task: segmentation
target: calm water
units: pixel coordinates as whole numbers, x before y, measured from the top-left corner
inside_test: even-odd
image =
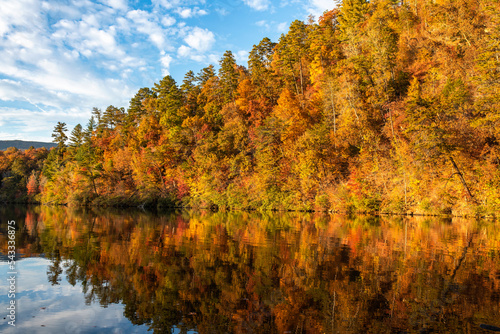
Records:
[[[0,333],[328,333],[488,333],[500,325],[500,231],[498,223],[477,220],[424,218],[353,217],[305,214],[284,214],[185,212],[157,214],[138,211],[88,210],[42,207],[0,207],[0,250],[2,254],[0,265]],[[16,327],[8,326],[9,285],[5,284],[9,270],[7,263],[7,220],[17,221],[16,240],[17,255],[16,270]]]

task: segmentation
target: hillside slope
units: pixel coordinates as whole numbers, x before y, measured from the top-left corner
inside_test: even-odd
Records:
[[[54,143],[42,142],[33,141],[11,140],[0,140],[0,150],[6,150],[6,149],[11,147],[15,147],[21,150],[25,150],[31,147],[32,146],[35,148],[39,148],[44,147],[48,149],[49,149],[58,145]]]

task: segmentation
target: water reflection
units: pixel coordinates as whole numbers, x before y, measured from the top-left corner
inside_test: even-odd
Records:
[[[17,235],[18,250],[27,258],[45,254],[48,260],[44,280],[53,286],[78,287],[83,293],[82,314],[91,307],[113,307],[120,305],[127,324],[109,321],[108,327],[128,331],[149,329],[157,333],[315,333],[482,332],[486,325],[500,327],[500,231],[497,223],[462,219],[352,217],[305,214],[286,214],[185,212],[158,214],[132,211],[125,213],[111,210],[91,211],[44,207],[35,207],[30,209],[4,210],[1,217],[15,217],[21,225]],[[6,253],[6,227],[2,224],[0,238],[1,252]]]
[[[7,333],[90,333],[147,333],[147,326],[133,326],[123,315],[123,305],[117,304],[110,304],[105,310],[98,304],[86,304],[79,285],[73,286],[63,278],[58,285],[52,285],[47,282],[47,268],[52,265],[50,260],[38,257],[23,258],[17,265],[18,277],[16,299],[18,306],[16,314],[16,327],[9,326],[4,318],[6,314],[1,313],[3,321],[0,325],[0,333]],[[8,302],[7,295],[2,292],[0,299],[1,309],[3,313]],[[6,265],[2,262],[0,269],[3,275],[7,270]]]

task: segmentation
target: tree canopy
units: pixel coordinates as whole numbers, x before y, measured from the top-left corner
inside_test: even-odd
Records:
[[[95,107],[87,129],[76,126],[66,150],[66,123],[58,122],[53,135],[58,154],[48,154],[42,174],[41,200],[49,202],[115,205],[119,204],[282,209],[481,214],[497,212],[500,207],[500,170],[499,63],[498,50],[500,11],[497,1],[476,0],[442,1],[344,0],[337,8],[326,12],[316,21],[295,21],[276,43],[265,37],[249,52],[248,69],[238,63],[230,50],[223,54],[217,68],[211,65],[196,74],[189,70],[180,86],[168,75],[150,88],[141,88],[131,100],[128,109],[110,106],[103,111]],[[31,174],[27,171],[20,172],[27,181]]]

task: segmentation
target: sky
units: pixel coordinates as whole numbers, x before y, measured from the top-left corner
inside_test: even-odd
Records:
[[[51,135],[56,122],[65,122],[69,131],[77,124],[87,125],[93,107],[104,109],[110,105],[127,108],[130,100],[141,87],[151,87],[169,74],[181,85],[185,72],[192,70],[196,73],[210,64],[217,65],[225,50],[232,50],[239,65],[247,66],[248,52],[266,36],[276,43],[282,33],[286,33],[291,22],[296,19],[306,21],[310,14],[317,18],[325,11],[336,7],[334,0],[98,0],[0,0],[0,140],[21,140],[52,141]]]

